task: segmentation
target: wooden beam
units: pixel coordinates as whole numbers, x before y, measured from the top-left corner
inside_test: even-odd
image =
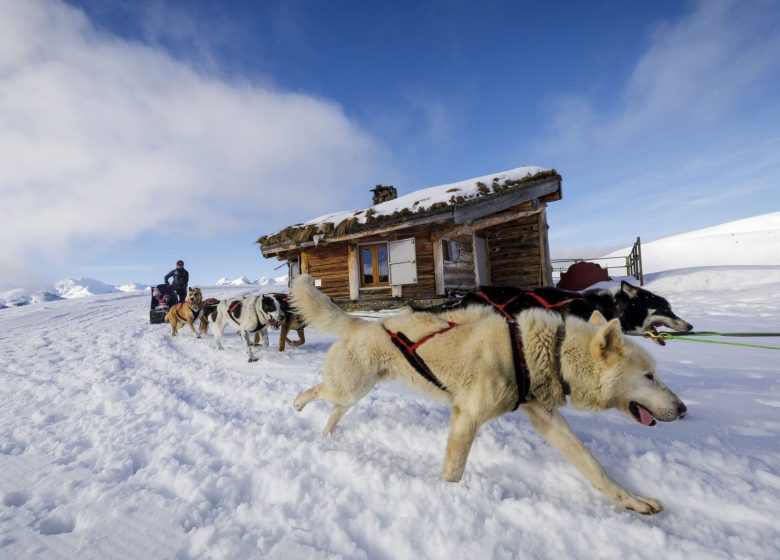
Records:
[[[354,244],[348,244],[348,267],[349,289],[349,296],[351,301],[357,301],[360,296],[360,281],[359,258],[358,247]]]
[[[436,290],[436,294],[444,295],[445,293],[444,270],[441,239],[435,239],[432,246],[433,250],[433,258],[434,262],[433,266]]]
[[[461,235],[471,235],[477,231],[512,221],[516,219],[531,216],[539,212],[539,210],[514,210],[516,211],[507,212],[477,221],[471,224],[458,226],[448,230],[432,234],[432,241],[437,241],[443,238]]]
[[[300,255],[300,266],[302,274],[309,274],[309,258],[308,252],[302,251]]]
[[[473,204],[462,208],[456,209],[453,214],[455,224],[467,224],[480,218],[494,214],[526,202],[532,201],[541,197],[555,193],[560,189],[560,182],[557,178],[528,188],[521,189],[482,203]]]
[[[539,216],[539,234],[542,241],[540,245],[541,251],[541,286],[551,286],[553,285],[551,260],[549,243],[548,226],[546,218],[546,209],[542,209]]]

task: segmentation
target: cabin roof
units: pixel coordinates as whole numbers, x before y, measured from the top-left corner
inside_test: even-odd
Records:
[[[332,241],[348,235],[352,237],[357,233],[369,235],[374,231],[396,224],[411,226],[440,217],[446,219],[453,216],[455,211],[504,199],[513,204],[519,204],[535,198],[542,198],[546,201],[561,199],[560,189],[561,177],[555,170],[534,166],[527,166],[448,184],[421,189],[388,201],[360,210],[340,211],[322,215],[305,222],[291,225],[275,233],[262,236],[257,240],[265,257],[308,244],[316,244],[324,239]],[[541,191],[533,188],[543,183],[552,183],[551,187]]]

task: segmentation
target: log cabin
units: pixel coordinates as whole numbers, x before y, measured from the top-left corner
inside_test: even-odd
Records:
[[[552,285],[552,268],[550,264],[546,204],[562,198],[562,177],[553,169],[528,166],[450,184],[427,188],[398,197],[394,187],[376,185],[372,206],[365,209],[327,214],[261,237],[257,240],[263,256],[287,262],[290,279],[301,273],[309,273],[320,289],[345,308],[372,309],[399,307],[411,302],[421,305],[437,304],[453,295],[484,285],[509,285],[524,288]]]

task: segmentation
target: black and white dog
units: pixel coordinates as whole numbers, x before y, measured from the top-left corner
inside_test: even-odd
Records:
[[[656,334],[656,327],[665,326],[675,331],[691,331],[693,326],[676,315],[667,300],[649,291],[622,281],[620,288],[587,290],[583,292],[573,292],[551,287],[543,287],[527,290],[511,287],[499,287],[485,286],[468,293],[459,302],[447,308],[477,305],[493,306],[499,313],[509,318],[526,309],[543,308],[560,313],[564,316],[571,315],[587,321],[596,309],[608,320],[616,318],[620,320],[622,331],[627,334],[636,335],[643,335],[648,332]],[[652,338],[659,344],[665,344],[662,339]],[[438,309],[424,309],[416,308],[416,310],[436,311]]]
[[[242,298],[222,300],[210,316],[210,320],[214,325],[214,335],[217,348],[222,351],[221,339],[225,328],[229,325],[234,325],[246,345],[249,363],[258,360],[252,353],[252,345],[249,338],[249,333],[258,333],[262,336],[265,348],[269,346],[268,329],[269,324],[272,328],[278,328],[284,318],[284,314],[277,299],[268,295],[248,296]]]

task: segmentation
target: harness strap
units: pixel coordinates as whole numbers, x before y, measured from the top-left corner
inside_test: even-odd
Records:
[[[241,315],[242,305],[242,301],[238,300],[239,301],[234,302],[232,306],[229,307],[228,312],[229,316],[237,323]]]
[[[539,303],[546,310],[554,309],[565,306],[573,301],[583,300],[585,298],[570,298],[557,303],[552,304],[537,294],[531,291],[525,293],[531,297]]]
[[[417,354],[416,350],[423,344],[435,336],[442,334],[458,326],[458,323],[449,322],[447,327],[424,337],[416,342],[412,342],[405,334],[399,331],[395,332],[389,330],[383,326],[384,330],[390,337],[395,346],[399,349],[410,365],[425,379],[441,390],[446,392],[447,390],[445,386],[430,369],[422,358]]]
[[[530,389],[530,374],[524,354],[520,327],[514,320],[508,320],[507,323],[509,330],[512,352],[513,363],[515,372],[515,379],[518,390],[518,397],[512,409],[515,410],[522,404],[528,401],[528,396]]]
[[[494,301],[486,294],[481,290],[477,290],[474,294],[485,300],[488,303],[499,311],[509,321],[514,321],[514,319],[505,309],[508,305],[520,298],[522,294],[514,296],[502,304],[500,304]]]

